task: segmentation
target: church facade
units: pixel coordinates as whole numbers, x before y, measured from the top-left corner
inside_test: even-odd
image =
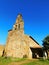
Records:
[[[41,56],[40,51],[41,53],[41,48],[42,48],[32,37],[25,34],[24,33],[24,23],[22,17],[22,15],[20,13],[17,17],[15,24],[13,25],[13,29],[12,29],[8,31],[8,35],[5,47],[4,52],[4,56],[8,57],[12,57],[21,58],[26,57],[31,58],[36,56],[40,57]]]

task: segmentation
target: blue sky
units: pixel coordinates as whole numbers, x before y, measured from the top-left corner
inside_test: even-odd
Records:
[[[6,42],[8,35],[8,30],[11,29],[12,29],[13,25],[14,24],[18,13],[22,13],[23,18],[24,22],[24,26],[25,34],[27,34],[31,36],[41,45],[42,45],[42,40],[43,40],[45,36],[49,34],[49,0],[0,0],[0,44],[6,44]]]

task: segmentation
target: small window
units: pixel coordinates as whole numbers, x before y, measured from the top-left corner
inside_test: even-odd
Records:
[[[16,28],[15,29],[16,31]]]
[[[20,29],[20,23],[18,26],[18,29]]]
[[[15,25],[16,27],[17,29],[17,25]]]
[[[15,25],[15,31],[17,29],[17,25]]]

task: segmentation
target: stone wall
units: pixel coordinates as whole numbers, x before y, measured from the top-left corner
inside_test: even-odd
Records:
[[[3,54],[4,46],[2,45],[0,45],[0,56],[4,55]]]
[[[17,33],[14,31],[10,31],[9,34],[7,41],[6,48],[5,47],[6,56],[19,57],[21,58],[22,57],[25,55],[28,55],[28,51],[29,53],[28,48],[29,48],[27,38],[26,39],[25,35],[21,35],[18,30]]]
[[[38,46],[36,47],[40,46],[39,45],[27,35],[25,34],[24,33],[24,23],[22,19],[22,16],[19,14],[17,17],[16,22],[13,26],[13,29],[8,32],[8,36],[5,48],[5,56],[10,57],[14,57],[23,58],[25,56],[29,57],[27,58],[32,58],[32,53],[30,47]]]

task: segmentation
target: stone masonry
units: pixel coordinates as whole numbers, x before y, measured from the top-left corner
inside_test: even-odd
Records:
[[[22,15],[20,13],[17,17],[15,24],[13,25],[13,29],[8,31],[8,36],[5,48],[5,54],[4,52],[5,56],[10,57],[23,58],[25,56],[29,57],[27,58],[32,58],[32,53],[30,47],[34,47],[35,46],[40,47],[35,41],[31,39],[28,35],[24,34],[24,23],[22,17]]]

